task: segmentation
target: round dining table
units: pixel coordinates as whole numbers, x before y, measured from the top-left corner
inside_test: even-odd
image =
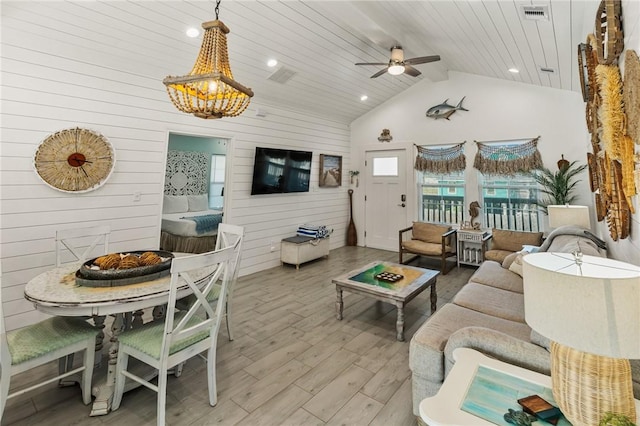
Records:
[[[103,338],[105,316],[115,315],[111,331],[106,380],[93,386],[92,391],[95,397],[90,416],[104,415],[109,413],[115,385],[119,333],[131,327],[142,325],[143,309],[154,308],[154,320],[164,320],[164,307],[168,301],[171,276],[168,274],[162,277],[127,285],[108,287],[92,287],[79,285],[76,281],[76,273],[82,263],[73,263],[60,266],[36,276],[27,283],[24,292],[24,297],[33,303],[37,310],[54,316],[92,317]],[[191,277],[196,283],[208,277],[216,270],[214,266],[191,273]],[[191,294],[187,284],[178,282],[178,299]],[[102,338],[97,339],[96,351],[100,351],[95,358],[101,360]],[[185,255],[175,253],[176,256]]]

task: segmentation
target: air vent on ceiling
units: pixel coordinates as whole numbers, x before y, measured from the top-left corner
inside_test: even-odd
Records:
[[[549,20],[549,11],[548,6],[522,6],[522,15],[524,19],[529,20]]]
[[[281,67],[274,72],[267,78],[270,80],[283,84],[292,78],[296,73],[296,72],[292,70],[285,67]]]
[[[545,73],[555,73],[555,69],[548,67],[541,67],[539,68],[540,72]]]

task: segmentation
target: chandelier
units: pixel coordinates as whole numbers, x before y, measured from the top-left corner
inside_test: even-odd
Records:
[[[228,57],[226,36],[229,32],[229,28],[222,22],[218,20],[220,0],[217,0],[215,10],[216,20],[202,23],[204,31],[203,40],[196,62],[188,75],[176,77],[168,76],[163,80],[172,103],[181,111],[206,119],[238,116],[247,108],[253,95],[253,91],[234,80],[231,70]]]

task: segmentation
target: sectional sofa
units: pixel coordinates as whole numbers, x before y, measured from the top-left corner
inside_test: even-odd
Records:
[[[421,400],[437,393],[446,375],[453,366],[453,350],[459,347],[471,348],[497,359],[545,374],[550,374],[550,357],[548,340],[531,329],[524,321],[524,300],[520,253],[513,253],[501,263],[489,260],[483,262],[464,287],[460,290],[451,303],[446,304],[433,314],[414,335],[410,343],[410,368],[412,372],[413,410],[415,415],[419,416],[418,408]],[[600,241],[580,227],[564,227],[554,230],[540,247],[540,251],[561,252],[572,252],[579,248],[585,255],[602,256]],[[639,366],[632,362],[635,395],[640,395]]]

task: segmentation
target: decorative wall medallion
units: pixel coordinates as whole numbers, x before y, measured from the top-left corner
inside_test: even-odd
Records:
[[[73,128],[59,131],[49,136],[39,145],[34,156],[34,168],[39,177],[51,188],[65,192],[80,193],[97,189],[105,183],[113,171],[115,163],[115,151],[106,138],[99,133],[89,129]]]
[[[391,142],[391,141],[393,138],[391,134],[389,129],[383,129],[380,136],[378,137],[378,141],[383,142]]]
[[[164,193],[168,195],[195,195],[208,193],[209,180],[208,169],[210,159],[207,153],[201,152],[178,151],[168,150]]]

